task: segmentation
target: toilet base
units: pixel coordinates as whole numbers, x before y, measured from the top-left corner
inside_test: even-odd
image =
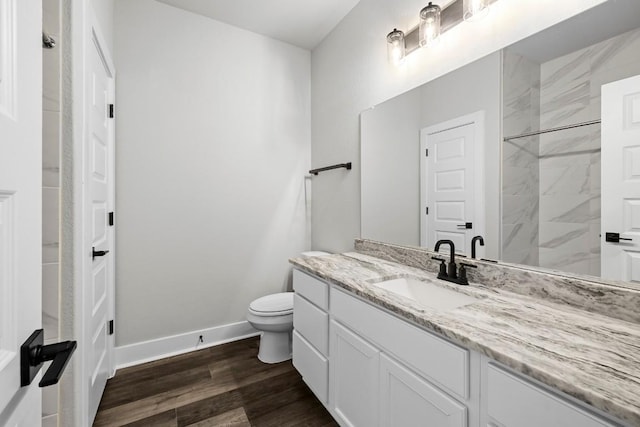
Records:
[[[260,340],[259,346],[258,359],[264,363],[272,364],[281,362],[292,359],[291,338],[291,334],[289,331],[283,332],[275,332],[263,331]]]

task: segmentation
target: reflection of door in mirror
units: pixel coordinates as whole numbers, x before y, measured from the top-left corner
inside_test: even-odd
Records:
[[[474,223],[474,231],[483,235],[486,243],[484,257],[495,259],[499,257],[500,240],[499,235],[500,214],[499,210],[500,138],[500,85],[501,53],[497,52],[363,112],[361,118],[361,237],[395,244],[420,246],[420,232],[425,209],[420,200],[420,161],[425,153],[420,148],[420,133],[423,129],[483,111],[481,137],[484,142],[483,149],[475,153],[482,156],[480,174],[475,181],[483,183],[486,193],[480,199],[485,203],[481,213],[485,220],[485,231],[479,231]],[[455,248],[469,255],[471,249],[468,245]],[[463,125],[472,121],[468,119],[452,127]]]
[[[604,278],[628,281],[640,282],[640,75],[602,86],[602,192],[602,253],[601,273]]]
[[[502,253],[505,261],[550,268],[563,271],[600,276],[601,258],[600,242],[601,206],[600,160],[601,154],[600,115],[600,88],[604,84],[640,73],[640,30],[636,29],[577,50],[552,57],[515,45],[505,50],[503,64],[503,182]],[[536,132],[540,134],[519,138],[511,137]]]
[[[432,249],[438,240],[450,240],[455,243],[456,252],[469,253],[472,236],[484,234],[484,181],[483,177],[484,151],[484,112],[479,112],[430,126],[421,130],[420,170],[421,222],[420,245]]]

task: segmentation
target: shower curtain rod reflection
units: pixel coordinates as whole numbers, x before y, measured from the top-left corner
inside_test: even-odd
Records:
[[[531,132],[513,136],[503,138],[503,142],[505,142],[516,139],[548,133],[553,132],[575,128],[579,127],[592,125],[601,123],[601,120],[594,120],[580,123],[543,130]]]

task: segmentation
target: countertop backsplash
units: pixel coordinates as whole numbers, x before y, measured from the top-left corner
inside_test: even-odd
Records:
[[[457,257],[457,261],[477,265],[476,269],[467,269],[469,281],[527,296],[545,299],[551,302],[570,305],[577,308],[634,323],[640,323],[640,290],[630,288],[616,282],[598,281],[577,276],[570,277],[565,274],[544,269],[536,270],[532,267],[521,268],[517,266],[502,263],[480,262],[472,259]],[[434,256],[448,258],[447,254],[439,254],[424,248],[402,246],[363,239],[356,239],[354,246],[356,252],[436,273],[439,267],[439,261],[431,259]]]

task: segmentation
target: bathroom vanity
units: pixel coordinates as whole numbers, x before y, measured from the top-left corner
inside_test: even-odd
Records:
[[[295,299],[294,306],[293,363],[311,389],[342,426],[405,426],[418,425],[441,426],[640,426],[640,326],[623,308],[611,309],[615,317],[606,316],[606,305],[619,297],[634,305],[640,297],[640,291],[611,287],[612,295],[607,295],[605,285],[573,283],[579,279],[553,279],[552,275],[481,263],[470,274],[471,286],[460,286],[436,279],[437,266],[430,251],[365,241],[356,241],[356,252],[308,259],[293,258]],[[421,281],[449,293],[462,294],[461,303],[446,307],[424,301],[409,292],[403,293],[379,285],[393,279]],[[583,290],[561,303],[568,285]],[[523,280],[521,292],[514,292],[509,286],[512,281]],[[548,294],[551,286],[557,286],[556,297],[545,298],[535,293]]]

